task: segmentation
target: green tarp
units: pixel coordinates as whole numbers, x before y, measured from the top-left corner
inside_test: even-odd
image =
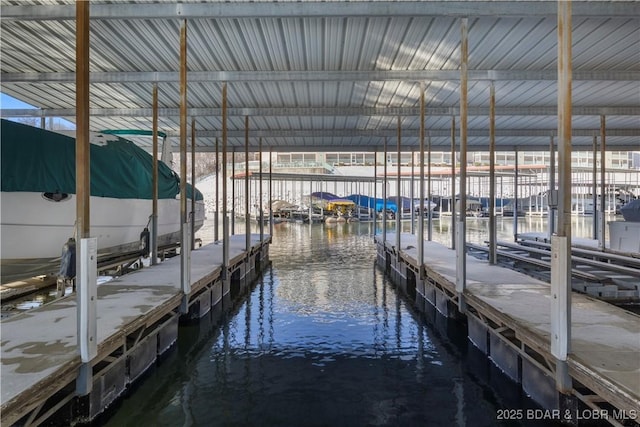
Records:
[[[75,139],[68,136],[6,120],[1,120],[0,136],[1,156],[1,191],[6,192],[26,191],[75,194]],[[90,144],[90,179],[92,196],[119,198],[152,199],[152,156],[128,140],[109,135],[104,145]],[[158,194],[160,199],[175,198],[179,193],[179,177],[163,162],[158,162]],[[202,200],[202,194],[196,189],[196,200]],[[191,196],[191,186],[188,184],[187,195]]]

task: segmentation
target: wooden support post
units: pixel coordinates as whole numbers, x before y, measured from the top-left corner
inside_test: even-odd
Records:
[[[549,239],[555,234],[556,230],[557,196],[556,183],[555,173],[556,175],[556,164],[555,146],[553,134],[550,138],[550,159],[549,182],[548,205],[549,203]]]
[[[372,208],[373,216],[373,229],[374,243],[375,241],[375,237],[377,233],[377,214],[376,210],[377,188],[377,151],[374,151],[374,169],[373,192],[373,210]],[[369,203],[371,204],[371,200]],[[370,211],[371,213],[371,208]]]
[[[464,294],[466,287],[466,236],[467,184],[467,132],[468,110],[468,18],[461,18],[461,70],[460,93],[460,205],[459,220],[456,229],[457,237],[456,258],[457,262],[456,269],[456,290],[458,294],[459,301],[458,308],[461,313],[466,311],[464,298]]]
[[[456,127],[455,116],[452,116],[451,131],[451,200],[450,204],[449,209],[451,213],[451,243],[452,241],[451,248],[456,249],[456,199],[455,201],[456,195],[455,185],[456,181],[456,134]]]
[[[496,264],[497,260],[497,241],[496,214],[495,210],[496,200],[496,193],[495,188],[496,184],[495,179],[495,87],[494,82],[491,82],[490,89],[490,120],[489,124],[490,128],[489,133],[489,158],[490,166],[489,177],[490,181],[489,186],[489,254],[488,259],[490,264]]]
[[[269,202],[270,222],[269,220],[270,226],[270,234],[271,238],[273,235],[273,231],[274,221],[272,209],[273,204],[272,195],[272,185],[273,187],[272,178],[272,158],[273,160],[272,148],[270,148],[269,155]]]
[[[249,117],[245,115],[245,161],[244,188],[245,198],[244,202],[245,218],[245,248],[248,253],[251,247],[251,231],[250,227],[251,221],[250,195],[249,176]]]
[[[76,384],[76,393],[81,396],[89,394],[92,390],[93,379],[91,361],[97,354],[97,286],[95,274],[91,274],[95,269],[96,257],[91,255],[97,244],[96,238],[90,239],[90,180],[89,87],[90,23],[89,2],[76,2],[76,124],[77,128],[76,139],[76,243],[77,247],[76,268],[77,336],[77,346],[81,361]]]
[[[593,137],[592,150],[592,157],[593,161],[592,166],[592,196],[593,210],[592,214],[593,220],[593,224],[592,231],[593,239],[600,241],[598,230],[598,209],[597,182],[597,137],[595,134]],[[601,194],[601,199],[604,203],[604,196],[605,195]]]
[[[396,253],[399,260],[400,255],[401,241],[401,219],[403,211],[401,196],[401,119],[399,115],[397,118],[397,167],[396,196]]]
[[[514,241],[517,241],[518,227],[518,214],[520,206],[519,203],[519,157],[517,147],[514,147],[514,155],[515,159],[514,170],[514,209],[513,213],[514,217],[513,228],[513,235]]]
[[[557,236],[552,236],[551,289],[551,353],[556,359],[556,389],[563,394],[570,394],[572,390],[572,381],[568,371],[567,356],[571,349],[571,203],[572,196],[571,173],[571,136],[572,104],[571,100],[572,86],[572,37],[571,0],[558,2],[558,128],[559,186],[559,216]]]
[[[153,188],[152,193],[152,218],[151,223],[152,227],[150,235],[150,248],[151,264],[156,265],[158,261],[158,149],[159,145],[158,140],[158,88],[157,83],[154,82],[152,96],[153,100],[152,127],[153,160],[152,171],[152,184]]]
[[[221,172],[220,165],[219,140],[216,136],[215,141],[216,158],[215,167],[216,172],[215,181],[215,204],[214,227],[214,238],[215,242],[219,242],[219,213],[220,209],[219,184],[219,176]]]
[[[600,149],[600,179],[601,199],[599,221],[598,245],[600,250],[605,250],[606,244],[606,194],[605,190],[606,182],[605,178],[606,168],[606,120],[604,115],[601,116],[600,136],[601,140]]]
[[[431,177],[432,179],[431,166],[432,161],[431,154],[431,138],[430,134],[427,134],[428,151],[427,166],[428,169],[427,174],[427,197],[429,201],[428,212],[428,219],[427,240],[430,241],[432,240],[433,223],[433,215],[431,205],[433,203],[432,196],[432,186]]]
[[[227,124],[227,83],[224,81],[222,88],[222,206],[223,228],[223,251],[222,274],[223,281],[228,279],[229,259],[229,254],[230,236],[227,200],[227,182],[228,178],[227,169],[227,149],[228,145]]]
[[[419,208],[418,248],[419,276],[420,280],[424,278],[424,220],[425,204],[424,200],[425,196],[424,174],[425,128],[425,86],[424,82],[420,82],[420,122],[419,161],[420,165],[419,178],[419,194],[420,199]]]
[[[196,141],[196,123],[195,118],[192,118],[191,131],[191,184],[192,188],[191,193],[191,200],[190,213],[188,218],[188,222],[190,225],[190,249],[193,250],[195,249],[195,208],[196,204],[195,179],[195,163]]]
[[[259,199],[259,219],[260,241],[262,244],[264,237],[264,223],[263,200],[263,190],[262,159],[262,136],[259,139]]]
[[[235,147],[231,154],[231,198],[232,202],[231,207],[231,214],[230,218],[231,226],[231,235],[235,235],[235,218],[236,214],[235,210],[236,204],[236,191],[235,168]]]
[[[180,193],[181,243],[180,248],[181,270],[181,289],[183,293],[183,303],[181,307],[181,312],[185,314],[188,310],[187,304],[188,302],[188,296],[191,292],[190,273],[190,253],[187,199],[186,183],[187,161],[187,109],[187,21],[183,20],[181,28],[180,47]]]
[[[410,217],[411,223],[411,235],[415,234],[415,217],[414,200],[415,196],[414,192],[415,182],[415,150],[412,150],[411,153],[412,164],[411,168],[410,189],[409,194],[411,213]]]
[[[387,232],[387,218],[386,214],[387,206],[387,187],[388,183],[387,170],[387,154],[388,156],[387,147],[387,137],[384,137],[384,143],[383,147],[384,153],[383,178],[383,183],[382,196],[383,200],[382,205],[382,224],[383,244],[384,248],[386,244]]]

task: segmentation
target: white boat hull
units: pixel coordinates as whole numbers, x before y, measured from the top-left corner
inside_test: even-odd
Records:
[[[53,202],[44,198],[41,193],[29,192],[2,192],[0,201],[1,217],[1,265],[2,283],[39,274],[57,273],[62,248],[70,237],[74,237],[76,212],[75,194],[65,201]],[[106,198],[91,196],[90,201],[90,236],[98,239],[98,255],[116,254],[138,250],[140,246],[140,233],[148,226],[151,213],[151,200]],[[164,245],[180,240],[180,199],[159,199],[158,204],[158,245]],[[204,219],[204,204],[200,201],[196,203],[195,226],[197,230],[201,227]]]

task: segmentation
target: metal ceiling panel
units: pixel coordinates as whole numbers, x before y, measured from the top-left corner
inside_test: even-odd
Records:
[[[536,114],[538,108],[555,108],[557,100],[555,76],[557,59],[556,16],[545,2],[365,2],[355,7],[347,2],[291,3],[288,10],[269,0],[246,3],[238,1],[206,3],[195,2],[148,4],[153,1],[119,2],[91,2],[98,17],[91,20],[91,72],[109,74],[111,80],[91,82],[91,108],[118,111],[151,108],[152,81],[159,81],[160,73],[172,73],[172,79],[158,83],[160,108],[179,108],[179,37],[181,18],[173,12],[201,11],[201,15],[188,19],[188,68],[191,73],[219,72],[210,80],[203,78],[188,83],[188,108],[220,109],[222,80],[229,82],[228,107],[238,110],[228,120],[229,131],[244,134],[243,109],[287,108],[289,113],[250,118],[252,135],[264,131],[264,148],[306,149],[326,146],[340,151],[380,147],[384,137],[374,134],[396,135],[396,115],[370,114],[370,108],[419,108],[420,80],[424,80],[427,108],[450,108],[457,112],[460,100],[459,87],[460,12],[469,14],[469,107],[488,107],[490,79],[495,81],[497,108],[530,109],[531,114],[499,115],[496,120],[498,130],[518,130],[522,135],[497,138],[501,149],[515,145],[545,147],[549,139],[539,131],[553,133],[558,121],[554,114]],[[640,108],[640,22],[638,6],[632,2],[597,2],[574,2],[573,36],[573,103],[576,111],[589,107],[605,112],[607,108]],[[48,0],[13,1],[2,1],[3,9],[24,18],[1,18],[2,41],[0,63],[4,77],[29,76],[21,82],[3,78],[1,91],[43,109],[44,117],[50,109],[72,110],[75,104],[74,67],[74,20],[26,16],[42,10],[30,6],[49,5],[49,12],[68,11],[75,2]],[[622,116],[607,115],[607,129],[618,136],[607,137],[609,146],[640,147],[639,117],[618,110]],[[91,128],[149,128],[151,119],[127,114],[108,116],[96,115],[91,118]],[[198,145],[209,150],[222,124],[219,115],[196,116],[198,137]],[[425,119],[434,144],[450,145],[451,117],[439,115]],[[486,138],[478,135],[488,133],[488,116],[469,115],[470,146],[487,144]],[[418,116],[402,117],[403,143],[417,145]],[[572,119],[575,130],[598,130],[599,115],[591,113]],[[179,117],[161,117],[162,128],[175,136],[179,130]],[[414,72],[408,80],[393,79],[393,72]],[[590,145],[590,137],[576,136],[575,145]],[[319,114],[296,114],[297,109],[318,108]],[[231,136],[232,146],[244,145],[244,136]],[[310,131],[311,135],[288,136],[290,131]],[[370,81],[352,73],[372,72]],[[236,81],[241,72],[273,74],[250,74]],[[281,15],[271,15],[271,10],[281,10]],[[440,79],[433,71],[444,71]],[[144,73],[142,80],[132,73]],[[361,136],[353,131],[371,132]],[[107,19],[108,12],[117,16]]]

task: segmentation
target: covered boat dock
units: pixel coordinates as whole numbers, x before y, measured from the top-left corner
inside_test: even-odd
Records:
[[[219,245],[200,251],[183,250],[179,258],[99,289],[92,278],[88,158],[89,132],[102,129],[153,129],[154,139],[138,144],[157,155],[157,134],[161,129],[179,142],[181,185],[187,185],[187,154],[215,152],[226,178],[229,153],[243,153],[247,171],[250,152],[368,151],[383,154],[382,176],[401,175],[401,152],[418,152],[418,199],[432,198],[432,151],[450,152],[451,190],[458,189],[461,206],[466,206],[471,151],[488,151],[490,199],[496,199],[496,152],[548,151],[551,168],[548,186],[554,201],[550,208],[551,282],[548,286],[502,271],[496,265],[495,211],[490,203],[488,261],[480,263],[467,257],[466,214],[454,211],[452,250],[434,247],[422,220],[410,249],[400,232],[377,235],[378,262],[427,309],[426,299],[445,317],[466,317],[469,339],[508,372],[547,410],[574,410],[580,401],[590,409],[607,411],[609,424],[638,423],[640,391],[638,344],[640,319],[576,295],[571,291],[571,211],[572,151],[591,152],[594,187],[605,194],[607,160],[613,152],[638,150],[640,143],[638,84],[640,80],[640,3],[629,1],[527,1],[189,2],[171,3],[27,0],[3,2],[0,12],[2,32],[2,92],[36,108],[1,108],[2,118],[29,118],[45,128],[50,118],[64,118],[76,124],[77,239],[85,239],[76,301],[66,300],[2,324],[2,424],[41,424],[71,404],[83,409],[73,412],[73,421],[92,419],[174,341],[176,317],[202,311],[239,277],[253,278],[267,258],[269,232],[255,239],[246,227],[245,235],[230,236],[227,181],[223,180],[219,209],[223,230]],[[606,251],[605,203],[599,204],[597,250]],[[189,242],[189,208],[184,197],[181,212],[184,242]],[[43,336],[42,322],[67,325],[61,335]],[[113,309],[118,315],[98,319],[96,307]],[[176,282],[168,283],[160,271],[169,267]],[[397,159],[394,172],[386,159],[392,154]],[[196,272],[204,255],[205,276]],[[477,281],[478,271],[495,281]],[[246,196],[244,209],[248,220],[250,199]],[[401,195],[400,179],[396,179],[396,195]],[[249,179],[244,178],[245,194],[249,194]]]

